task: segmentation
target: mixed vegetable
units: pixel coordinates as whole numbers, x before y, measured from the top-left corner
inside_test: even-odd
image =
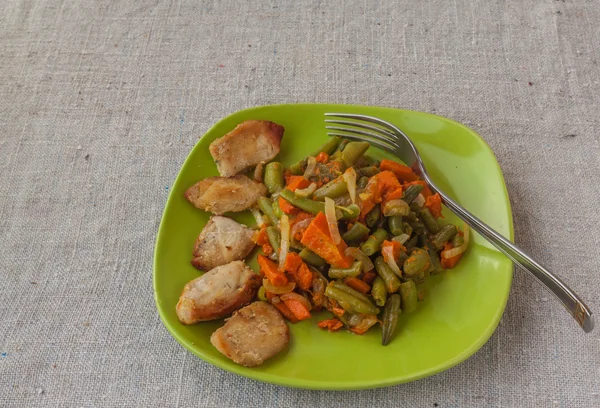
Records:
[[[378,322],[382,327],[382,344],[386,345],[392,339],[400,312],[411,313],[424,294],[420,287],[430,275],[439,274],[458,263],[469,244],[469,230],[467,226],[461,232],[452,224],[441,224],[442,204],[439,194],[432,192],[409,166],[389,160],[376,160],[365,154],[370,145],[366,142],[355,142],[332,137],[318,151],[287,168],[275,161],[256,168],[255,178],[266,186],[269,195],[258,198],[257,207],[252,210],[259,227],[252,240],[263,249],[257,260],[263,280],[257,296],[276,307],[286,319],[293,323],[310,318],[312,312],[325,309],[332,313],[332,317],[317,323],[320,328],[335,331],[344,328],[362,335]]]

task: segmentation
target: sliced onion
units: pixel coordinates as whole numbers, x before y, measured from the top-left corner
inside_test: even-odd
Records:
[[[295,237],[296,234],[299,230],[307,228],[314,219],[314,217],[312,217],[298,222],[294,224],[291,228],[290,233],[290,237]]]
[[[304,305],[309,311],[312,309],[312,306],[308,300],[303,296],[297,293],[292,292],[284,294],[280,297],[282,301],[290,300],[294,300],[298,301]]]
[[[384,259],[388,266],[393,270],[396,275],[400,276],[403,274],[402,273],[394,257],[393,252],[393,247],[391,246],[386,246],[382,249],[382,253],[384,257]]]
[[[263,175],[263,168],[266,162],[262,161],[256,165],[254,172],[254,179],[259,182],[262,182],[263,180],[262,173]]]
[[[267,278],[263,279],[263,285],[267,291],[268,291],[274,294],[280,295],[289,293],[293,291],[296,285],[295,282],[289,282],[285,285],[281,286],[276,286],[272,285]]]
[[[423,195],[420,193],[412,202],[416,204],[421,208],[424,206],[426,201]]]
[[[343,179],[346,181],[347,187],[352,203],[356,203],[356,183],[357,175],[355,170],[351,167],[349,169],[345,171],[343,175]]]
[[[337,207],[338,206],[340,208],[345,207],[351,204],[353,204],[352,203],[348,194],[347,194],[340,197],[335,198],[334,201]],[[344,211],[348,212],[352,212],[350,210],[346,209],[344,209]]]
[[[257,225],[260,229],[264,224],[264,220],[259,210],[255,208],[251,208],[250,210],[255,219]]]
[[[280,248],[280,252],[278,256],[279,260],[279,269],[283,270],[289,247],[289,238],[290,228],[288,216],[285,214],[283,214],[280,220],[281,239]]]
[[[307,197],[313,193],[316,189],[317,188],[317,184],[313,182],[307,187],[303,189],[297,189],[293,192],[297,195],[303,197]]]
[[[402,245],[407,242],[410,238],[411,237],[407,234],[402,234],[398,236],[392,238],[392,242],[393,241],[400,243]]]
[[[465,252],[467,248],[469,241],[470,229],[469,227],[466,223],[464,226],[464,232],[463,239],[464,237],[464,242],[461,246],[447,250],[445,250],[441,252],[441,256],[445,259],[447,259],[452,258]]]
[[[389,216],[407,216],[410,212],[410,208],[408,204],[404,201],[400,199],[394,199],[386,202],[383,206],[383,213],[386,217]]]
[[[353,247],[348,247],[345,251],[345,255],[350,256],[356,260],[362,263],[363,272],[367,272],[373,270],[374,266],[370,258],[363,253],[359,248]]]
[[[336,216],[335,205],[334,201],[331,198],[327,197],[325,199],[325,214],[327,221],[330,234],[335,244],[339,244],[342,240],[341,236],[339,232],[337,220]]]
[[[307,166],[303,176],[305,179],[309,179],[309,178],[312,174],[313,173],[316,166],[316,161],[315,157],[311,156],[308,156],[307,161]]]

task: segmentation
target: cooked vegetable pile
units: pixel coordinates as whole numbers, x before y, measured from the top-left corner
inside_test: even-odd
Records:
[[[283,350],[289,340],[289,330],[281,316],[293,323],[311,318],[313,313],[323,310],[331,312],[332,316],[317,323],[321,329],[336,331],[344,328],[361,335],[379,322],[382,327],[382,345],[388,344],[394,335],[399,314],[413,312],[424,295],[420,287],[430,275],[439,274],[458,263],[468,246],[469,230],[467,226],[460,232],[455,225],[443,223],[441,197],[432,192],[409,166],[389,160],[375,160],[367,155],[368,143],[331,138],[316,152],[287,168],[273,160],[279,152],[285,128],[272,122],[249,120],[240,124],[230,132],[212,143],[209,149],[221,176],[203,179],[186,190],[185,197],[196,207],[213,214],[197,238],[192,254],[192,266],[207,272],[185,285],[176,308],[179,319],[185,325],[232,316],[211,338],[212,345],[239,365],[256,366]],[[250,210],[256,219],[257,227],[253,230],[221,214]],[[243,262],[257,244],[261,249],[258,259],[260,277]],[[253,179],[241,173],[249,171],[253,174]]]
[[[258,258],[263,281],[258,293],[259,299],[270,302],[292,323],[310,318],[312,312],[325,308],[333,314],[332,318],[319,322],[318,326],[333,332],[344,327],[357,334],[363,334],[379,321],[382,326],[382,342],[385,346],[393,336],[399,312],[413,312],[424,295],[418,288],[431,274],[438,274],[457,264],[468,245],[469,230],[460,231],[452,224],[441,225],[442,206],[439,194],[434,194],[409,166],[389,160],[374,160],[365,154],[369,147],[368,142],[352,142],[333,137],[318,151],[286,169],[278,161],[266,164],[262,179],[270,196],[258,198],[259,211],[253,211],[260,229],[252,239],[263,248]]]

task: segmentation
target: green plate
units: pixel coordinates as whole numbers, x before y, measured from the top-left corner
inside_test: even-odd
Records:
[[[171,190],[158,233],[154,263],[154,291],[158,311],[167,329],[187,349],[208,362],[234,373],[262,381],[299,388],[339,390],[382,387],[416,380],[445,370],[467,359],[487,341],[497,326],[506,304],[512,279],[512,263],[476,233],[467,254],[455,269],[429,280],[425,299],[414,313],[401,315],[396,336],[388,346],[380,346],[380,331],[378,327],[361,336],[344,331],[332,333],[318,329],[315,323],[329,315],[326,311],[306,321],[290,326],[292,335],[289,348],[257,368],[246,368],[233,363],[218,352],[209,341],[211,333],[223,324],[222,320],[186,326],[178,321],[174,310],[184,284],[200,275],[190,264],[191,254],[195,240],[210,215],[195,208],[184,199],[184,191],[200,179],[219,174],[207,148],[210,143],[246,119],[260,119],[273,121],[286,127],[278,160],[287,165],[307,155],[327,139],[323,113],[328,112],[350,112],[376,116],[395,124],[409,135],[420,151],[430,174],[437,185],[463,206],[505,236],[514,239],[510,205],[501,170],[490,148],[474,131],[454,121],[430,114],[389,108],[325,104],[291,104],[256,107],[235,113],[221,120],[200,139],[185,162]],[[251,215],[244,213],[233,216],[239,221],[254,225]],[[461,224],[448,210],[444,208],[446,220]],[[371,147],[371,155],[382,157],[388,155]],[[249,264],[256,269],[254,258]]]

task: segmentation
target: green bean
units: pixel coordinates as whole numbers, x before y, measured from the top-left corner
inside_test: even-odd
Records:
[[[264,286],[260,286],[260,287],[257,294],[258,299],[262,301],[266,301],[268,300],[266,296],[266,290]]]
[[[408,187],[404,192],[402,199],[409,204],[420,194],[424,187],[420,184],[413,184]]]
[[[319,256],[307,248],[305,248],[300,251],[299,256],[302,258],[304,262],[310,265],[318,267],[325,265],[326,262]]]
[[[338,219],[347,220],[353,220],[359,217],[360,213],[360,208],[358,205],[354,204],[349,204],[351,205],[343,207],[341,206],[337,206],[336,211],[336,216]]]
[[[417,295],[418,295],[415,283],[413,281],[409,280],[400,285],[400,294],[402,302],[402,310],[408,313],[413,312],[417,307]]]
[[[281,237],[281,234],[277,227],[271,226],[270,226],[266,228],[266,231],[269,242],[273,249],[276,256],[279,253]]]
[[[362,177],[360,177],[357,183],[357,188],[358,190],[362,190],[367,186],[369,179],[368,177],[364,176]]]
[[[293,205],[303,210],[311,213],[316,214],[320,212],[325,212],[324,210],[325,206],[323,202],[316,201],[306,198],[298,196],[291,191],[287,189],[283,189],[280,193],[281,198],[282,197]]]
[[[307,164],[307,160],[308,159],[304,158],[293,164],[288,168],[292,174],[297,175],[302,175],[304,172],[306,168]]]
[[[360,249],[368,256],[372,256],[381,249],[381,245],[388,235],[386,230],[379,228],[371,235],[367,239],[361,246]]]
[[[454,247],[458,247],[463,245],[464,243],[464,237],[461,235],[457,233],[452,239],[452,246]]]
[[[284,213],[282,209],[280,208],[278,199],[275,199],[273,202],[272,207],[274,215],[280,220]]]
[[[420,211],[422,207],[417,204],[418,203],[413,202],[409,205],[410,211],[415,212],[415,214],[419,214]]]
[[[391,268],[387,264],[381,256],[376,258],[375,263],[375,267],[379,277],[381,277],[385,284],[386,290],[389,294],[397,292],[400,286],[400,282],[398,278]]]
[[[428,208],[424,207],[419,211],[420,218],[430,232],[434,234],[438,232],[439,232],[440,228],[438,223],[436,219]]]
[[[369,297],[355,290],[341,281],[330,281],[330,285],[337,289],[349,294],[365,303],[375,309],[375,306]]]
[[[330,283],[327,287],[325,291],[326,296],[338,302],[339,305],[345,310],[350,313],[378,314],[380,310],[371,304],[366,303],[354,296],[346,292],[335,287]]]
[[[381,214],[381,210],[379,205],[375,205],[375,207],[366,215],[365,220],[366,224],[369,228],[373,228],[379,222]]]
[[[297,250],[299,252],[306,248],[305,247],[302,243],[297,240],[292,236],[290,236],[290,241],[289,245],[291,249]]]
[[[405,247],[409,253],[416,247],[418,239],[418,236],[414,235],[410,240],[405,243]]]
[[[416,213],[412,211],[411,210],[406,218],[407,221],[416,221],[418,218]]]
[[[413,232],[417,234],[424,234],[427,230],[424,224],[424,223],[419,220],[413,221],[409,220],[408,222],[411,226],[413,228]]]
[[[392,235],[397,236],[403,234],[403,230],[402,225],[403,223],[402,216],[392,216],[387,218],[388,222],[389,231],[390,231]]]
[[[330,137],[321,147],[312,154],[312,156],[316,156],[320,153],[323,152],[329,155],[331,155],[338,147],[342,141],[343,140],[339,137]]]
[[[356,170],[358,176],[362,176],[371,177],[379,173],[380,172],[378,168],[374,166],[371,166],[367,167],[363,167]]]
[[[431,242],[434,247],[438,250],[443,249],[444,245],[450,240],[457,234],[457,228],[452,224],[447,224],[441,228],[439,232],[432,237]]]
[[[357,221],[347,232],[342,235],[342,239],[346,242],[350,242],[361,241],[369,234],[370,230],[363,224]]]
[[[279,221],[279,218],[275,216],[274,211],[273,213],[272,203],[270,199],[266,197],[260,197],[258,200],[258,205],[261,211],[267,216],[270,221],[272,225],[277,225]]]
[[[361,159],[360,162],[361,162],[361,166],[359,167],[379,167],[380,161],[374,158],[367,154],[364,154]]]
[[[387,294],[385,283],[381,277],[377,276],[373,282],[371,290],[371,294],[374,299],[377,306],[382,307],[385,305]]]
[[[327,197],[332,198],[337,198],[343,196],[348,193],[347,183],[341,178],[337,178],[317,189],[313,194],[313,198],[316,200],[323,201]]]
[[[371,145],[367,142],[349,142],[345,147],[343,151],[341,156],[344,163],[349,167],[358,161]]]
[[[385,216],[406,216],[410,214],[410,209],[408,205],[405,201],[401,200],[390,200],[385,203],[383,207],[383,212]]]
[[[390,341],[395,331],[398,319],[398,316],[401,311],[400,309],[401,297],[397,294],[392,294],[385,304],[385,307],[383,311],[382,324],[382,345],[387,345]]]
[[[425,272],[429,268],[431,261],[428,252],[423,249],[419,248],[415,248],[410,255],[403,265],[403,271],[408,277],[412,277],[417,276]]]
[[[349,143],[349,140],[343,138],[336,148],[332,153],[333,154],[337,153],[341,153]]]
[[[341,279],[349,277],[355,277],[359,275],[362,271],[362,261],[356,261],[348,268],[344,268],[330,267],[328,274],[330,279]]]
[[[280,191],[284,188],[284,181],[283,166],[278,162],[270,162],[265,166],[264,173],[264,184],[270,194],[278,193]]]
[[[402,228],[404,233],[410,236],[412,235],[413,229],[408,222],[403,222],[402,224]]]

